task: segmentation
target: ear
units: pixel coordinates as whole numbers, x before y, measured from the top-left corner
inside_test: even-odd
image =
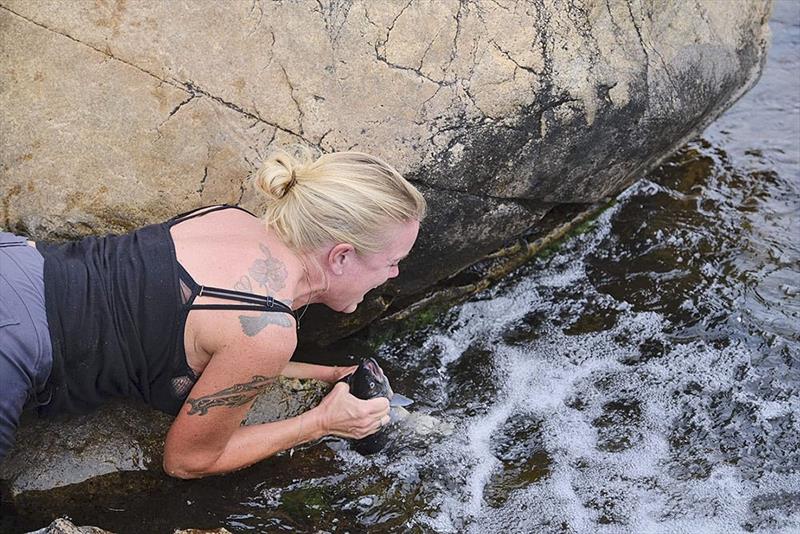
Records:
[[[331,248],[328,255],[328,263],[332,272],[337,275],[343,275],[345,268],[354,260],[355,250],[352,244],[343,243],[342,244],[338,244]]]

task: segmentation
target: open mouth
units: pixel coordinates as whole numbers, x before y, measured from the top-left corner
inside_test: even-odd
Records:
[[[372,374],[380,378],[383,378],[383,372],[375,361],[371,358],[366,360],[364,365],[367,370]]]

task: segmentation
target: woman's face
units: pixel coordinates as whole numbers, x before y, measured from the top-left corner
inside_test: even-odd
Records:
[[[344,253],[337,261],[341,271],[333,277],[325,303],[334,310],[346,313],[352,313],[363,299],[366,293],[400,274],[398,263],[408,255],[417,237],[419,229],[419,221],[410,221],[405,223],[399,223],[389,228],[387,233],[389,237],[387,246],[383,250],[373,254],[357,254],[354,250]]]

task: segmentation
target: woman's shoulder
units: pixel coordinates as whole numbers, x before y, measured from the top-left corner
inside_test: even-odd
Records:
[[[224,360],[238,361],[243,365],[247,362],[254,362],[246,365],[271,367],[277,363],[281,366],[288,362],[297,345],[296,324],[294,317],[286,313],[268,312],[229,312],[204,315],[197,326],[203,326],[197,329],[195,343],[209,356],[209,360],[219,360],[221,355]]]

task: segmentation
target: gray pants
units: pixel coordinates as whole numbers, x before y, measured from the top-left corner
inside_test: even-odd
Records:
[[[0,231],[0,462],[12,446],[22,412],[27,403],[36,399],[38,394],[43,391],[52,366],[52,349],[46,316],[43,275],[44,260],[39,252],[27,245],[25,238]]]

